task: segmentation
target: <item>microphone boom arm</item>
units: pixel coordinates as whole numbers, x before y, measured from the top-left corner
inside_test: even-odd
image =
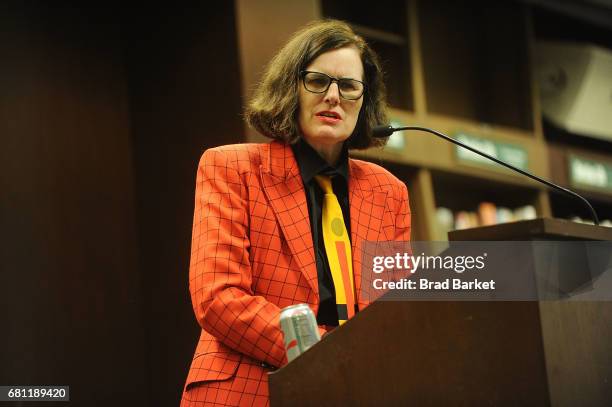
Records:
[[[388,133],[385,137],[391,135],[394,131],[409,130],[414,130],[426,132],[433,134],[448,141],[486,158],[503,166],[544,184],[553,189],[554,189],[578,199],[586,205],[591,213],[595,225],[599,225],[599,220],[595,210],[589,202],[582,196],[566,188],[562,187],[512,165],[498,159],[488,154],[478,150],[440,132],[428,128],[416,126],[408,126],[395,128],[390,126],[381,126],[374,129],[375,133],[377,129],[380,134]]]

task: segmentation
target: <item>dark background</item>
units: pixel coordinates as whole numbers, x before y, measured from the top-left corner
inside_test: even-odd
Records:
[[[233,2],[182,1],[180,6],[156,6],[152,1],[131,7],[110,2],[2,1],[0,9],[0,385],[70,385],[72,405],[103,406],[134,405],[177,405],[200,329],[193,316],[188,289],[188,267],[196,169],[200,154],[209,146],[243,141],[238,56]]]

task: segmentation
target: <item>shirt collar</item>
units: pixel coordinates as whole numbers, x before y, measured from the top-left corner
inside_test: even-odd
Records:
[[[303,138],[299,138],[297,142],[291,146],[300,170],[301,175],[304,185],[308,183],[317,175],[323,174],[331,176],[336,175],[341,175],[348,182],[348,150],[344,144],[337,164],[334,166],[329,165],[317,152],[314,148],[307,143]]]

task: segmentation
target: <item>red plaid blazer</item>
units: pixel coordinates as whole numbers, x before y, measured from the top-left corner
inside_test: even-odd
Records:
[[[306,197],[298,165],[289,145],[276,141],[267,144],[244,144],[223,146],[207,150],[203,155],[198,168],[189,281],[193,308],[202,330],[184,388],[181,406],[228,405],[264,405],[268,404],[267,365],[279,367],[287,363],[279,321],[280,310],[292,304],[308,303],[316,315],[319,298],[317,273]],[[353,258],[356,288],[359,294],[361,282],[361,245],[363,241],[409,240],[411,220],[406,186],[386,170],[372,163],[349,159],[349,196]],[[358,298],[359,309],[366,307],[368,302]]]

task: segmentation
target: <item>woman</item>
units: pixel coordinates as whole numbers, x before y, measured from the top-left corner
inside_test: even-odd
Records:
[[[404,184],[384,169],[374,164],[348,158],[348,149],[362,149],[383,143],[370,135],[373,126],[386,122],[384,89],[381,70],[375,54],[346,24],[338,21],[314,22],[296,33],[272,60],[246,112],[247,121],[263,134],[273,139],[272,143],[223,146],[207,150],[203,155],[198,169],[190,273],[190,288],[194,310],[202,330],[183,393],[181,406],[228,405],[268,405],[267,372],[286,363],[285,351],[279,321],[280,310],[292,304],[307,303],[315,313],[322,335],[367,306],[365,299],[359,297],[361,281],[361,248],[364,241],[410,240],[410,222],[407,190]],[[336,280],[338,266],[328,244],[330,230],[339,235],[344,233],[346,245],[336,246],[342,252],[344,280]],[[338,216],[329,222],[332,205]]]

